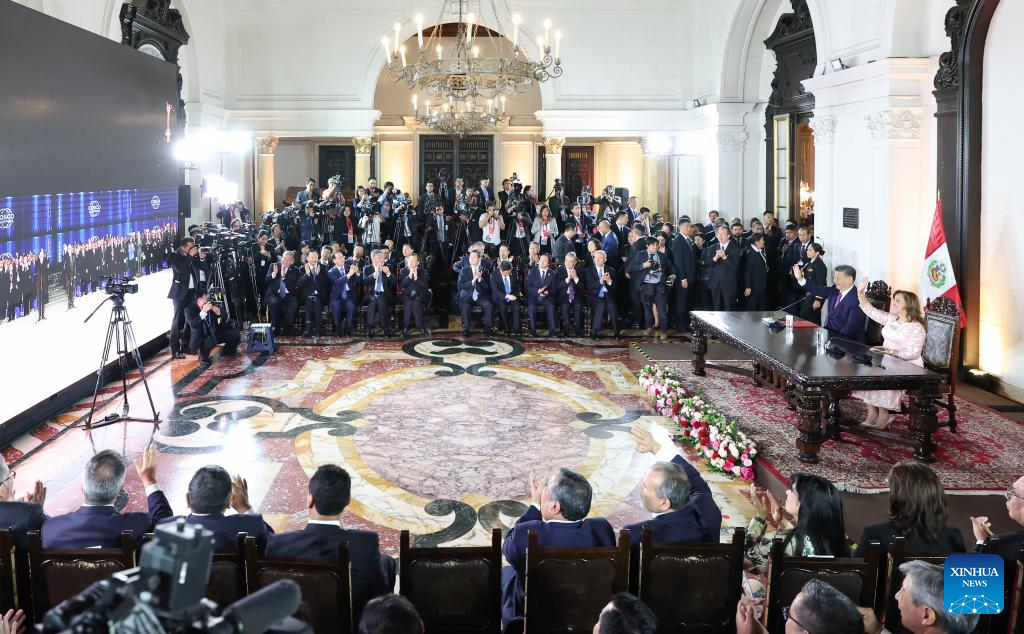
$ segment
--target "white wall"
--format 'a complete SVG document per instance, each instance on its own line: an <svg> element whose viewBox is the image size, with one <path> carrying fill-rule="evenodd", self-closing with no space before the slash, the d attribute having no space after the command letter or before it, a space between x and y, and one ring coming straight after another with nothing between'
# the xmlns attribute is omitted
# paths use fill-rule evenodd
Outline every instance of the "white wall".
<svg viewBox="0 0 1024 634"><path fill-rule="evenodd" d="M1024 293L1019 282L1019 273L1024 267L1024 249L1019 238L1020 198L1020 183L1024 181L1024 166L1019 159L1019 151L1024 143L1024 128L1021 124L1018 105L1024 101L1024 85L1021 81L1019 62L1024 56L1024 43L1019 36L1024 22L1024 3L1009 1L1000 3L993 18L986 45L983 96L981 243L977 246L981 259L980 367L1001 378L1006 390L1020 398L1024 395L1024 325L1020 317L1024 312Z"/></svg>

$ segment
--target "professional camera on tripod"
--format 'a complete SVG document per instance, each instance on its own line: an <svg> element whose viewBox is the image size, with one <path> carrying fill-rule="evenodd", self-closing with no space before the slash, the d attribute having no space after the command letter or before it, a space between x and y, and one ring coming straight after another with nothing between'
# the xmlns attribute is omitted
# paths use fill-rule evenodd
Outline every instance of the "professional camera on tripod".
<svg viewBox="0 0 1024 634"><path fill-rule="evenodd" d="M256 271L252 255L258 244L255 225L246 224L234 230L229 230L219 225L208 223L202 227L204 246L200 246L200 253L206 261L209 268L209 288L217 288L221 293L226 319L240 327L245 322L258 313L261 301L258 290L260 286L256 277ZM255 310L251 313L246 310L247 306Z"/></svg>
<svg viewBox="0 0 1024 634"><path fill-rule="evenodd" d="M139 567L114 573L111 577L93 584L84 591L60 604L45 615L37 630L44 633L73 632L80 634L105 634L111 631L128 634L233 634L237 633L256 634L264 632L305 634L313 632L309 626L291 617L300 605L301 595L298 585L292 580L277 581L222 609L205 597L213 553L213 534L200 526L187 524L183 518L174 523L158 526L154 532L154 539L142 547Z"/></svg>

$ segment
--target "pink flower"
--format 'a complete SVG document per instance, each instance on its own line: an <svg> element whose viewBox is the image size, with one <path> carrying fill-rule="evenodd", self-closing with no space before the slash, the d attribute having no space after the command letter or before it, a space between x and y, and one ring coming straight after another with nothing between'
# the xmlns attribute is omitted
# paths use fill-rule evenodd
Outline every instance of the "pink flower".
<svg viewBox="0 0 1024 634"><path fill-rule="evenodd" d="M735 465L735 464L734 460L730 457L725 462L724 468L728 471L731 471Z"/></svg>
<svg viewBox="0 0 1024 634"><path fill-rule="evenodd" d="M711 443L711 446L716 450L718 450L720 447L720 442L716 440Z"/></svg>

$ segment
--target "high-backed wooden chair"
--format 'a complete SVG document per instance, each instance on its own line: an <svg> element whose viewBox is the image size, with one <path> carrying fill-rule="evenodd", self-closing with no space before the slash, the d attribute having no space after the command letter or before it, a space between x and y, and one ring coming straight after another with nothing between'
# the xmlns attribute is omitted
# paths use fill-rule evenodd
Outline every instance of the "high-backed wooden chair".
<svg viewBox="0 0 1024 634"><path fill-rule="evenodd" d="M10 532L8 528L0 528L0 613L4 613L8 610L18 608L18 598L16 594L15 576L17 568L15 557L15 551Z"/></svg>
<svg viewBox="0 0 1024 634"><path fill-rule="evenodd" d="M628 529L619 532L618 546L599 548L539 548L537 532L529 532L526 562L525 634L591 632L597 616L615 593L626 591L628 584L630 541Z"/></svg>
<svg viewBox="0 0 1024 634"><path fill-rule="evenodd" d="M640 558L639 596L657 617L660 634L684 633L705 634L735 632L735 611L742 591L741 580L743 574L745 529L739 528L734 530L731 543L714 544L704 543L679 545L653 543L653 527L644 526Z"/></svg>
<svg viewBox="0 0 1024 634"><path fill-rule="evenodd" d="M418 548L410 546L410 531L402 530L400 537L400 591L416 608L425 626L427 634L495 634L501 632L501 574L502 558L500 529L493 528L490 545L481 547L440 547Z"/></svg>
<svg viewBox="0 0 1024 634"><path fill-rule="evenodd" d="M259 555L254 537L247 537L244 542L245 566L248 591L254 592L281 579L291 579L299 585L303 601L294 617L309 624L316 634L348 634L353 631L350 565L347 542L339 542L338 559L329 561L301 559L267 558Z"/></svg>
<svg viewBox="0 0 1024 634"><path fill-rule="evenodd" d="M1007 606L1009 613L1009 625L1006 631L1010 634L1017 632L1024 631L1024 550L1019 555L1018 561L1016 565L1016 571L1013 577L1013 592L1011 601ZM1004 569L1004 574L1008 579L1010 577Z"/></svg>
<svg viewBox="0 0 1024 634"><path fill-rule="evenodd" d="M913 556L907 554L905 546L906 541L904 537L896 536L893 540L887 559L885 573L880 576L879 588L884 598L884 622L888 630L893 634L899 634L906 631L901 624L901 616L895 596L903 584L903 574L899 571L899 566L908 561L915 560L942 566L946 556Z"/></svg>
<svg viewBox="0 0 1024 634"><path fill-rule="evenodd" d="M214 552L212 559L206 597L213 601L222 608L247 595L247 590L245 570L244 543L247 533L240 532L237 536L237 546L234 550ZM146 533L143 537L144 545L153 539L153 533Z"/></svg>
<svg viewBox="0 0 1024 634"><path fill-rule="evenodd" d="M805 557L788 557L784 555L784 539L776 536L771 549L766 628L771 632L781 632L785 630L785 622L782 616L782 608L789 606L808 580L818 578L828 583L847 596L858 606L871 608L879 613L877 586L880 572L881 546L877 541L868 542L865 547L864 558Z"/></svg>
<svg viewBox="0 0 1024 634"><path fill-rule="evenodd" d="M869 284L865 291L865 295L874 308L888 312L890 308L892 291L890 287L886 282L879 280L875 280ZM883 342L883 338L881 332L883 325L878 323L867 317L865 335L865 341L868 345L875 346L880 346Z"/></svg>
<svg viewBox="0 0 1024 634"><path fill-rule="evenodd" d="M43 550L39 531L29 531L28 536L29 560L35 622L40 623L46 612L63 601L77 594L94 583L107 578L115 572L135 567L135 546L131 531L122 532L120 547L115 549L77 549Z"/></svg>
<svg viewBox="0 0 1024 634"><path fill-rule="evenodd" d="M949 416L948 428L955 434L957 425L955 400L957 363L959 356L960 324L961 320L960 310L953 301L946 297L938 297L930 302L924 312L926 331L926 339L922 356L926 368L942 375L942 393L946 398L944 403L940 402L936 403L948 410Z"/></svg>

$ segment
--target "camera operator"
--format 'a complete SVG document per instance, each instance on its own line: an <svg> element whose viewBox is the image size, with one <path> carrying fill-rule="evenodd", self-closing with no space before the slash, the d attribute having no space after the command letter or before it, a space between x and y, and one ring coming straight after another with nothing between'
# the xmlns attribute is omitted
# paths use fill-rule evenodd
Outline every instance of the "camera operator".
<svg viewBox="0 0 1024 634"><path fill-rule="evenodd" d="M371 250L375 250L379 248L382 242L382 230L383 220L380 212L378 208L373 208L370 212L362 216L358 224L359 228L362 232L362 242L365 248Z"/></svg>
<svg viewBox="0 0 1024 634"><path fill-rule="evenodd" d="M524 257L528 254L531 241L532 220L527 212L518 212L511 217L511 222L506 221L508 239L508 244L513 255L519 257Z"/></svg>
<svg viewBox="0 0 1024 634"><path fill-rule="evenodd" d="M305 308L306 324L303 336L307 338L321 335L321 318L323 305L329 296L330 284L325 267L320 265L318 251L310 250L306 257L306 263L298 278L298 284Z"/></svg>
<svg viewBox="0 0 1024 634"><path fill-rule="evenodd" d="M287 250L282 257L281 261L273 263L270 269L265 300L269 310L271 321L275 331L279 335L287 334L293 324L298 307L299 279L300 269L294 266L295 253Z"/></svg>
<svg viewBox="0 0 1024 634"><path fill-rule="evenodd" d="M429 254L446 260L451 248L452 230L450 217L446 215L444 206L438 201L431 213L425 220L426 247L423 251L425 255Z"/></svg>
<svg viewBox="0 0 1024 634"><path fill-rule="evenodd" d="M458 260L464 256L468 251L469 247L473 242L472 238L473 234L471 230L473 224L470 220L470 213L468 209L464 209L458 212L458 219L453 228L453 231L455 236L451 255L453 262Z"/></svg>
<svg viewBox="0 0 1024 634"><path fill-rule="evenodd" d="M240 200L230 205L221 205L216 217L221 220L222 224L230 227L235 220L239 220L242 222L248 222L249 216L249 212Z"/></svg>
<svg viewBox="0 0 1024 634"><path fill-rule="evenodd" d="M478 224L482 232L482 241L484 242L487 255L492 258L496 257L501 243L501 235L505 228L505 221L501 214L495 207L494 203L492 202L487 204L486 211L479 216Z"/></svg>
<svg viewBox="0 0 1024 634"><path fill-rule="evenodd" d="M280 259L270 244L268 234L263 229L258 234L256 247L254 247L253 260L258 287L256 290L260 297L264 297L267 285L267 280L271 266Z"/></svg>
<svg viewBox="0 0 1024 634"><path fill-rule="evenodd" d="M647 238L645 251L637 251L627 270L633 278L639 278L639 287L644 316L645 335L650 335L654 327L659 328L661 340L667 339L668 317L667 307L668 289L676 278L671 259L658 251L659 243L656 238Z"/></svg>
<svg viewBox="0 0 1024 634"><path fill-rule="evenodd" d="M425 192L420 196L418 210L421 217L425 217L430 214L432 214L438 205L443 204L441 197L436 191L434 182L428 180L425 185Z"/></svg>
<svg viewBox="0 0 1024 634"><path fill-rule="evenodd" d="M329 187L321 193L321 203L330 208L338 209L342 207L346 204L346 200L342 190L344 184L340 175L335 175L328 179Z"/></svg>
<svg viewBox="0 0 1024 634"><path fill-rule="evenodd" d="M501 187L503 188L497 193L497 197L500 202L500 209L510 213L508 201L510 196L513 192L512 180L510 178L502 179Z"/></svg>
<svg viewBox="0 0 1024 634"><path fill-rule="evenodd" d="M551 194L547 200L548 207L558 222L564 219L564 215L569 206L569 200L565 193L565 187L562 179L555 179L554 185Z"/></svg>
<svg viewBox="0 0 1024 634"><path fill-rule="evenodd" d="M303 209L307 207L312 203L320 199L320 190L316 188L316 178L308 177L305 189L298 193L294 201L294 205Z"/></svg>
<svg viewBox="0 0 1024 634"><path fill-rule="evenodd" d="M378 180L374 177L370 177L365 188L367 194L371 200L376 200L382 193L378 186Z"/></svg>
<svg viewBox="0 0 1024 634"><path fill-rule="evenodd" d="M599 204L599 218L613 220L622 206L622 202L621 198L615 195L615 188L612 184L605 187L601 198L597 201Z"/></svg>
<svg viewBox="0 0 1024 634"><path fill-rule="evenodd" d="M467 189L464 183L464 179L460 177L455 178L454 186L451 193L451 200L454 207L454 211L459 212L458 204L461 200L465 200L467 193Z"/></svg>
<svg viewBox="0 0 1024 634"><path fill-rule="evenodd" d="M241 336L239 330L228 323L222 316L222 307L211 300L204 290L185 310L185 317L191 329L190 350L198 352L201 364L211 364L210 352L219 344L224 344L222 356L235 356Z"/></svg>
<svg viewBox="0 0 1024 634"><path fill-rule="evenodd" d="M200 254L192 237L181 238L178 251L168 256L173 273L172 282L167 297L173 301L174 309L169 336L172 358L177 359L185 358L182 353L181 336L185 318L185 311L188 306L193 305L198 292L202 292L205 279L204 265L205 254Z"/></svg>
<svg viewBox="0 0 1024 634"><path fill-rule="evenodd" d="M395 228L394 232L396 248L401 250L402 246L409 244L415 249L420 245L421 239L419 227L419 215L407 196L399 192L394 199L395 208L394 219Z"/></svg>
<svg viewBox="0 0 1024 634"><path fill-rule="evenodd" d="M304 209L304 213L302 217L299 221L299 238L301 242L312 247L316 245L319 241L319 237L316 230L317 220L317 212L313 205L309 205Z"/></svg>

